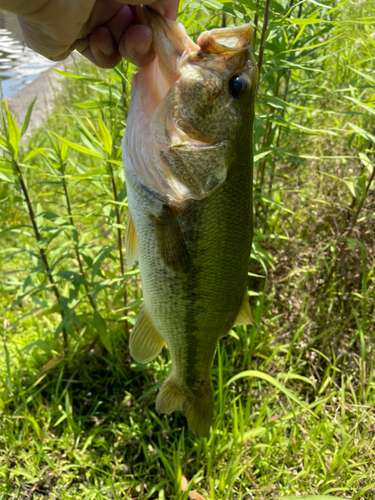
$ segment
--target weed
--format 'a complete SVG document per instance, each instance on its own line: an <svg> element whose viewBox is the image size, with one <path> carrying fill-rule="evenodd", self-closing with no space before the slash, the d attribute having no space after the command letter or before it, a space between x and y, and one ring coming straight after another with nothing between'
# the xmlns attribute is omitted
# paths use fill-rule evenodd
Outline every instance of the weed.
<svg viewBox="0 0 375 500"><path fill-rule="evenodd" d="M373 352L374 332L374 94L374 11L371 1L312 2L239 0L233 3L211 0L181 3L180 19L194 38L203 30L226 24L255 21L254 48L260 70L255 129L255 234L249 270L249 289L254 317L259 327L237 327L220 343L214 367L215 415L209 439L198 439L188 431L180 414L158 416L154 409L155 393L168 373L170 363L166 351L146 366L132 362L127 349L127 328L133 326L142 298L138 268L126 269L123 245L127 199L121 160L121 139L125 126L133 66L123 63L113 71L99 70L81 61L70 74L53 117L21 147L20 140L30 116L19 130L5 104L2 109L0 176L1 296L0 427L0 498L187 499L201 494L210 499L262 499L286 497L372 499L375 491L374 461L375 393Z"/></svg>

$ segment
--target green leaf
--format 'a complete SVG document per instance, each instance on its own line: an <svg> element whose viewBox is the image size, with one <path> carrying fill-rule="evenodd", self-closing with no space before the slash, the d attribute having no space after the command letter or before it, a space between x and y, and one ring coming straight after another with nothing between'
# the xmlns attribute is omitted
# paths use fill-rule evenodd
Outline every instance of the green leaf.
<svg viewBox="0 0 375 500"><path fill-rule="evenodd" d="M113 299L113 303L114 305L118 303L119 300L123 298L128 285L125 283L124 285L120 287L118 291L116 293Z"/></svg>
<svg viewBox="0 0 375 500"><path fill-rule="evenodd" d="M115 160L109 159L105 161L107 161L107 163L109 163L114 164L118 166L122 166L123 164L123 162L118 160Z"/></svg>
<svg viewBox="0 0 375 500"><path fill-rule="evenodd" d="M357 198L358 193L358 189L356 184L354 184L354 182L343 179L344 184L345 184L354 198Z"/></svg>
<svg viewBox="0 0 375 500"><path fill-rule="evenodd" d="M6 109L8 126L9 140L9 146L11 146L12 154L15 160L17 158L19 145L20 144L21 134L19 128L14 119L14 118L9 109L8 102L6 98L4 99Z"/></svg>
<svg viewBox="0 0 375 500"><path fill-rule="evenodd" d="M24 202L24 198L17 196L15 196L11 195L13 196L8 196L7 198L0 200L1 202L5 202L5 201L9 202L14 203Z"/></svg>
<svg viewBox="0 0 375 500"><path fill-rule="evenodd" d="M60 356L61 357L55 357L48 360L42 367L40 371L42 372L40 373L44 373L48 371L52 370L57 366L63 361L64 361L64 358Z"/></svg>
<svg viewBox="0 0 375 500"><path fill-rule="evenodd" d="M59 304L45 310L41 313L39 315L40 317L47 316L51 315L52 314L60 313L61 311L61 307Z"/></svg>
<svg viewBox="0 0 375 500"><path fill-rule="evenodd" d="M21 136L23 136L27 130L30 120L34 105L36 101L37 97L35 97L31 102L28 107L26 115L23 123L21 132Z"/></svg>
<svg viewBox="0 0 375 500"><path fill-rule="evenodd" d="M55 69L53 69L53 71L63 76L74 79L79 80L87 81L89 82L93 82L104 83L103 81L93 77L91 77L84 75L76 75L72 73L67 72Z"/></svg>
<svg viewBox="0 0 375 500"><path fill-rule="evenodd" d="M283 52L300 52L308 50L311 50L331 43L335 40L342 37L344 35L338 35L334 37L323 42L313 45L309 46L305 46L294 49L290 49Z"/></svg>
<svg viewBox="0 0 375 500"><path fill-rule="evenodd" d="M113 356L113 352L111 342L110 335L108 331L104 320L100 314L96 309L94 312L94 327L99 335L100 338L104 346L108 351Z"/></svg>
<svg viewBox="0 0 375 500"><path fill-rule="evenodd" d="M359 157L361 161L366 168L370 175L372 175L373 169L374 168L372 163L368 156L364 153L359 153Z"/></svg>
<svg viewBox="0 0 375 500"><path fill-rule="evenodd" d="M9 153L11 152L8 146L8 142L0 135L0 145L2 149Z"/></svg>
<svg viewBox="0 0 375 500"><path fill-rule="evenodd" d="M6 341L4 339L3 343L4 343L5 356L6 360L7 374L7 379L6 383L8 388L9 393L12 394L13 392L13 388L11 376L10 361L9 351L8 350Z"/></svg>
<svg viewBox="0 0 375 500"><path fill-rule="evenodd" d="M348 68L364 78L365 79L372 83L375 83L375 78L372 77L368 74L362 72L352 67L350 67Z"/></svg>
<svg viewBox="0 0 375 500"><path fill-rule="evenodd" d="M97 102L93 101L87 101L89 102L76 103L72 104L76 107L83 109L97 109L99 108L99 104Z"/></svg>
<svg viewBox="0 0 375 500"><path fill-rule="evenodd" d="M4 162L0 161L0 171L11 174L14 174L14 170L12 164L9 162Z"/></svg>
<svg viewBox="0 0 375 500"><path fill-rule="evenodd" d="M358 134L367 140L372 142L375 143L375 136L369 132L356 125L352 123L348 123L349 126Z"/></svg>
<svg viewBox="0 0 375 500"><path fill-rule="evenodd" d="M272 152L272 150L270 150L268 151L262 152L256 155L254 155L254 163L255 163L266 156Z"/></svg>
<svg viewBox="0 0 375 500"><path fill-rule="evenodd" d="M316 385L313 381L306 377L302 376L301 375L289 372L285 372L287 373L279 373L277 377L279 380L280 378L287 379L293 379L302 381L311 385L316 389Z"/></svg>
<svg viewBox="0 0 375 500"><path fill-rule="evenodd" d="M215 0L205 0L202 2L206 5L215 9L220 9L220 11L223 7L222 3L219 2Z"/></svg>
<svg viewBox="0 0 375 500"><path fill-rule="evenodd" d="M308 495L306 496L289 496L279 497L279 500L340 500L340 497L335 496L335 497L328 495Z"/></svg>
<svg viewBox="0 0 375 500"><path fill-rule="evenodd" d="M258 7L254 1L252 0L240 0L240 3L248 8L254 12L256 12L256 14L259 10Z"/></svg>
<svg viewBox="0 0 375 500"><path fill-rule="evenodd" d="M235 381L239 379L250 377L258 378L262 379L272 385L290 399L310 413L315 416L316 416L306 405L305 403L300 400L294 393L281 384L278 380L271 376L263 372L256 370L247 370L236 375L229 380L226 385L227 386L231 385Z"/></svg>
<svg viewBox="0 0 375 500"><path fill-rule="evenodd" d="M115 245L111 245L111 246L104 247L98 254L95 258L93 262L92 269L92 273L91 280L93 281L96 275L99 271L100 266L102 261L110 255L113 250L116 246Z"/></svg>
<svg viewBox="0 0 375 500"><path fill-rule="evenodd" d="M40 437L41 433L41 430L38 424L35 419L31 416L26 414L27 413L23 413L23 418L29 421L32 425L38 437Z"/></svg>
<svg viewBox="0 0 375 500"><path fill-rule="evenodd" d="M361 488L361 490L356 493L352 498L352 500L355 500L361 497L368 491L373 488L375 488L375 483L372 483L365 486L366 487Z"/></svg>
<svg viewBox="0 0 375 500"><path fill-rule="evenodd" d="M23 162L24 163L31 159L39 154L41 154L43 155L45 151L45 148L34 148L24 157Z"/></svg>
<svg viewBox="0 0 375 500"><path fill-rule="evenodd" d="M65 161L68 151L68 146L64 141L61 145L60 153L60 157L62 161Z"/></svg>
<svg viewBox="0 0 375 500"><path fill-rule="evenodd" d="M102 159L102 155L91 149L89 149L79 144L73 143L55 133L56 132L52 132L53 134L67 145L76 150L82 153Z"/></svg>
<svg viewBox="0 0 375 500"><path fill-rule="evenodd" d="M112 138L110 133L108 129L102 119L100 115L99 118L99 127L100 137L104 147L105 152L109 155L111 155L112 151Z"/></svg>
<svg viewBox="0 0 375 500"><path fill-rule="evenodd" d="M354 98L350 96L342 96L346 99L349 100L358 105L362 107L367 111L370 113L375 115L375 108L371 106L369 106ZM374 82L375 84L375 80L373 80Z"/></svg>
<svg viewBox="0 0 375 500"><path fill-rule="evenodd" d="M257 427L250 429L251 430L245 432L243 436L243 442L245 442L254 438L263 436L266 432L267 431L266 427L263 427L259 426L261 427ZM222 453L227 450L231 449L234 443L234 439L231 439L222 447L220 451Z"/></svg>
<svg viewBox="0 0 375 500"><path fill-rule="evenodd" d="M80 275L72 271L64 270L56 273L56 276L58 276L62 278L67 281L71 281L72 283L81 284L79 285L89 286L89 283Z"/></svg>
<svg viewBox="0 0 375 500"><path fill-rule="evenodd" d="M108 175L108 173L107 169L103 168L96 168L85 174L80 174L71 176L70 178L76 180L80 180L89 179L96 176L101 176Z"/></svg>
<svg viewBox="0 0 375 500"><path fill-rule="evenodd" d="M311 18L313 17L309 18L286 18L286 21L290 22L290 23L298 25L305 25L314 24L325 23L329 22L329 21L322 19Z"/></svg>

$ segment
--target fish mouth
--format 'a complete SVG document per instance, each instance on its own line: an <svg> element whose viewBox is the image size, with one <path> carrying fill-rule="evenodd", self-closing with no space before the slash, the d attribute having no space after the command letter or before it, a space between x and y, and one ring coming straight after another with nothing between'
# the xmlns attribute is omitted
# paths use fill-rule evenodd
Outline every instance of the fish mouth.
<svg viewBox="0 0 375 500"><path fill-rule="evenodd" d="M178 81L181 75L181 67L188 62L193 63L199 62L200 56L209 54L214 55L222 55L224 60L233 53L237 53L241 50L247 50L251 45L251 41L253 33L253 28L248 24L240 26L232 26L225 28L215 29L201 33L196 43L188 36L185 27L180 23L166 18L150 7L145 6L137 7L137 13L141 21L151 28L153 39L153 44L158 60L158 65L167 85L165 94L173 84Z"/></svg>
<svg viewBox="0 0 375 500"><path fill-rule="evenodd" d="M185 64L190 56L194 53L200 51L200 46L194 43L188 35L184 26L180 23L166 18L150 7L145 6L137 7L137 13L141 22L149 26L152 32L154 50L155 50L158 68L154 75L155 77L154 83L158 90L158 95L155 96L154 109L156 110L174 83L178 82L181 76L181 66ZM207 144L212 144L212 140L195 130L185 117L179 117L173 123L169 120L169 138L173 143L180 142L191 142L203 146Z"/></svg>
<svg viewBox="0 0 375 500"><path fill-rule="evenodd" d="M198 46L202 52L209 52L213 54L229 54L241 50L245 50L250 47L253 33L253 28L248 24L240 26L234 26L202 32L197 41Z"/></svg>
<svg viewBox="0 0 375 500"><path fill-rule="evenodd" d="M223 73L227 57L242 50L247 50L250 46L253 33L253 29L250 25L234 26L206 31L201 33L196 43L188 36L183 24L166 18L150 7L141 6L136 8L138 16L143 23L151 28L153 39L153 44L157 57L159 71L155 82L159 89L159 94L155 102L155 111L174 83L178 82L181 76L181 68L188 63L197 64L202 64L201 57L209 54L218 56L222 56L222 67L217 67L218 71ZM184 142L188 141L197 146L203 147L214 143L213 139L199 132L184 115L180 115L169 125L171 136L175 139L181 138Z"/></svg>
<svg viewBox="0 0 375 500"><path fill-rule="evenodd" d="M205 174L198 173L188 160L193 156L204 163L209 157L215 164L213 147L224 159L228 146L227 141L217 142L202 130L198 130L181 109L179 101L179 86L183 83L182 72L193 66L204 66L212 61L211 54L218 61L214 70L221 76L227 75L227 60L240 51L249 48L253 29L249 25L232 27L204 32L199 36L197 45L190 39L183 25L168 19L149 7L137 7L137 14L141 22L151 28L156 58L149 66L140 69L133 79L131 100L124 143L133 169L143 184L171 200L178 203L187 199L201 199L207 196L224 182L227 174L227 169L224 163L217 168L218 173L212 172Z"/></svg>
<svg viewBox="0 0 375 500"><path fill-rule="evenodd" d="M159 66L162 72L171 85L180 78L179 61L182 56L187 56L192 52L198 51L201 48L191 40L182 24L164 17L155 10L147 6L137 7L137 13L141 21L151 29L153 38L153 44L158 60Z"/></svg>

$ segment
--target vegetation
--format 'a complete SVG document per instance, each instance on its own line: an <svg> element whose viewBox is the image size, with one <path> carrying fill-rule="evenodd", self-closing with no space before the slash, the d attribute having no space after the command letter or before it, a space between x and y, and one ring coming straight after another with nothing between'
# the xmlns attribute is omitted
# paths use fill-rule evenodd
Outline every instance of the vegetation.
<svg viewBox="0 0 375 500"><path fill-rule="evenodd" d="M146 366L134 364L127 350L127 336L143 299L138 268L127 269L124 259L124 236L127 202L121 159L121 139L125 125L133 67L124 62L113 71L102 71L83 61L73 70L59 99L55 114L24 145L19 144L31 114L20 131L5 103L1 108L0 217L0 302L0 499L16 498L161 499L208 499L329 498L373 499L375 492L375 369L373 356L375 281L374 208L375 98L374 89L375 10L371 0L351 1L239 0L235 2L211 0L181 3L180 19L194 39L203 30L231 23L253 22L257 28L254 38L255 55L261 68L255 127L255 235L249 271L249 286L253 313L259 327L237 327L220 343L213 373L215 389L215 415L209 439L195 437L186 429L183 417L159 415L154 410L155 394L170 369L167 350Z"/></svg>

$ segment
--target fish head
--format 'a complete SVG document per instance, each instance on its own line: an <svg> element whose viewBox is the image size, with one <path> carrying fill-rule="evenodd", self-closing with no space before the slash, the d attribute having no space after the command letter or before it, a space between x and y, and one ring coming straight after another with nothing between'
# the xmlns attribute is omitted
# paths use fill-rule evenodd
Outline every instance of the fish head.
<svg viewBox="0 0 375 500"><path fill-rule="evenodd" d="M204 32L200 35L197 42L200 49L180 58L180 71L181 75L176 84L180 106L178 115L183 129L193 137L199 135L207 137L207 142L217 143L221 141L230 141L235 144L248 134L252 126L252 119L257 81L257 72L255 62L251 50L251 37L253 31L251 25L243 25Z"/></svg>
<svg viewBox="0 0 375 500"><path fill-rule="evenodd" d="M148 7L143 7L139 12L140 20L151 27L156 57L152 64L140 70L133 81L134 100L129 113L130 123L134 128L127 131L129 155L133 144L133 165L145 184L177 202L189 199L201 199L209 195L223 184L233 163L238 163L239 155L250 163L254 109L257 81L257 69L251 50L252 27L248 24L203 32L199 37L196 44L189 38L184 27L179 23L167 19ZM142 122L142 134L139 126Z"/></svg>

